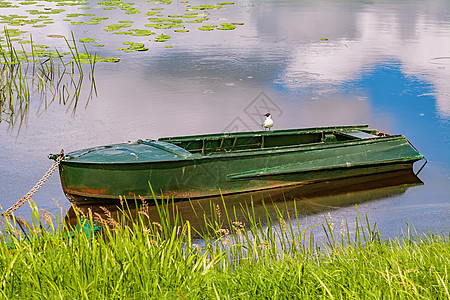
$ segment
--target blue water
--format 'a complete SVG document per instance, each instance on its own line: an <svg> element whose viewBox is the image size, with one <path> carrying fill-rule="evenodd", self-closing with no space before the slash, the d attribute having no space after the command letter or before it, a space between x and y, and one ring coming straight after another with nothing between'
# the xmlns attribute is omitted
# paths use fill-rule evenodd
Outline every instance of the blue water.
<svg viewBox="0 0 450 300"><path fill-rule="evenodd" d="M450 222L450 67L450 2L436 0L421 2L389 1L265 1L251 0L238 2L222 11L211 11L211 22L245 22L235 30L203 32L194 28L186 35L172 33L168 48L162 43L149 43L148 38L136 37L132 41L148 43L149 51L124 54L116 49L122 45L123 37L103 31L103 26L122 20L134 19L136 28L143 28L147 15L127 15L121 10L105 11L91 2L92 12L110 17L101 26L83 25L75 27L61 21L43 28L21 27L32 32L41 43L61 43L48 38L47 34L69 34L71 29L77 37L94 37L107 46L101 48L87 47L103 56L120 56L122 61L116 64L97 64L96 81L99 96L86 103L82 100L75 114L70 107L54 104L43 110L39 97L34 98L24 126L19 127L0 122L0 203L4 209L16 202L35 184L51 165L46 154L112 143L144 138L241 130L258 130L263 114L270 110L275 121L275 129L354 124L368 124L372 127L391 134L404 134L429 162L419 175L424 184L393 193L383 193L372 198L371 192L357 194L362 200L358 210L377 223L384 236L398 236L410 221L420 233L431 231L448 231ZM40 208L56 213L60 211L55 202L67 209L71 206L62 192L58 176L54 175L33 198ZM349 205L306 216L309 224L320 222L328 211L339 224L341 218L355 218L355 206ZM174 13L185 8L179 2L164 8ZM143 13L159 5L146 2L139 4ZM18 211L28 217L28 210L25 206ZM78 12L76 7L67 7L67 13ZM189 1L193 4L205 4L200 1ZM416 172L421 165L420 161L415 167Z"/></svg>

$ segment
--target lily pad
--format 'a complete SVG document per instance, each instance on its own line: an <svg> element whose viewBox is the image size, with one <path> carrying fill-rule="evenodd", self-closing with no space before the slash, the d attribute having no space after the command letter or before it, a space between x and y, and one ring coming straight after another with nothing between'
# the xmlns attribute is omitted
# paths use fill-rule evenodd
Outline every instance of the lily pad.
<svg viewBox="0 0 450 300"><path fill-rule="evenodd" d="M210 19L208 18L200 18L198 19L186 21L186 23L203 23L201 22L206 21Z"/></svg>
<svg viewBox="0 0 450 300"><path fill-rule="evenodd" d="M117 49L125 52L127 52L125 53L136 51L146 51L148 50L143 43L136 43L131 41L130 41L123 42L124 45L128 45L128 48L121 48Z"/></svg>
<svg viewBox="0 0 450 300"><path fill-rule="evenodd" d="M169 35L165 35L161 34L162 35L157 36L155 40L155 42L164 42L168 40L169 38L170 40L170 36Z"/></svg>
<svg viewBox="0 0 450 300"><path fill-rule="evenodd" d="M217 26L218 25L205 25L200 27L197 29L204 31L210 31L214 30Z"/></svg>
<svg viewBox="0 0 450 300"><path fill-rule="evenodd" d="M107 27L103 30L106 31L116 31L120 29L120 28L124 28L131 27L131 25L129 24L110 24L112 25L107 25Z"/></svg>
<svg viewBox="0 0 450 300"><path fill-rule="evenodd" d="M93 55L85 53L78 53L78 56L74 57L72 57L73 60L82 63L90 63L94 61L97 62L119 62L120 60L119 58L115 57L102 57L97 55Z"/></svg>
<svg viewBox="0 0 450 300"><path fill-rule="evenodd" d="M139 29L132 29L129 31L133 31L135 32L130 35L137 36L147 36L156 34L156 33L149 30Z"/></svg>
<svg viewBox="0 0 450 300"><path fill-rule="evenodd" d="M221 26L223 27L219 27L216 29L221 30L233 30L237 27L236 26L230 23L222 23Z"/></svg>
<svg viewBox="0 0 450 300"><path fill-rule="evenodd" d="M219 9L223 9L223 7L222 6L210 5L203 5L199 6L195 6L189 9L186 10L204 10Z"/></svg>
<svg viewBox="0 0 450 300"><path fill-rule="evenodd" d="M26 31L22 31L18 29L6 29L2 31L4 32L2 33L4 33L10 36L10 37L14 37L19 36L24 33L26 33Z"/></svg>
<svg viewBox="0 0 450 300"><path fill-rule="evenodd" d="M159 24L154 24L154 26L151 26L157 29L168 29L172 27L171 25Z"/></svg>
<svg viewBox="0 0 450 300"><path fill-rule="evenodd" d="M79 38L79 41L82 43L88 43L93 42L96 40L92 38Z"/></svg>
<svg viewBox="0 0 450 300"><path fill-rule="evenodd" d="M47 35L48 37L55 38L64 38L64 36L62 35L54 34L51 34Z"/></svg>

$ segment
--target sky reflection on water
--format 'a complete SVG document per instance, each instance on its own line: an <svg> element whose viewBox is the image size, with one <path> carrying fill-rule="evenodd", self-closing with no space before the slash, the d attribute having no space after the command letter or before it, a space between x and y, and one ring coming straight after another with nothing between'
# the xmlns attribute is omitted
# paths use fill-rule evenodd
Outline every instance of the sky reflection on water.
<svg viewBox="0 0 450 300"><path fill-rule="evenodd" d="M76 37L93 36L109 43L109 47L94 50L103 56L120 56L123 60L117 64L99 64L96 68L96 79L99 95L85 108L82 104L74 116L62 106L52 105L44 112L36 112L38 105L33 101L27 124L20 129L9 129L2 123L0 127L0 181L1 204L5 209L23 196L51 165L46 156L63 148L67 151L93 146L143 138L156 138L164 136L221 132L238 120L233 129L250 130L260 129L248 109L262 93L281 110L274 116L276 129L364 123L383 131L404 134L428 159L429 163L420 175L424 185L411 188L403 193L364 203L359 211L370 215L385 231L386 235L396 235L409 219L421 231L447 230L450 222L450 84L450 3L446 1L411 2L395 1L334 2L326 1L241 1L221 12L220 18L246 23L242 27L230 32L202 32L194 29L187 35L174 35L170 42L173 48L168 49L158 43L152 43L148 52L124 54L117 51L123 40L102 31L102 26L79 26L71 28L67 23L58 22L46 28L35 29L36 34L48 42L60 43L48 38L46 34L67 34L73 29ZM56 212L52 198L68 207L68 203L62 193L58 179L55 175L33 198L44 209ZM144 25L143 16L128 16L119 11L112 12L93 7L95 12L118 20L136 18L136 24ZM338 216L353 216L354 207L337 209L332 212Z"/></svg>

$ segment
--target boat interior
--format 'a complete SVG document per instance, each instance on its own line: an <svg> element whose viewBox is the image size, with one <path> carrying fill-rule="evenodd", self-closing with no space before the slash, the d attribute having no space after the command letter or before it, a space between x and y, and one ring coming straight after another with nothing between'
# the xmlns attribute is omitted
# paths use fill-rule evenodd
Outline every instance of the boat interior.
<svg viewBox="0 0 450 300"><path fill-rule="evenodd" d="M301 145L323 143L332 143L352 140L371 139L386 135L368 127L366 124L362 126L332 127L328 128L295 129L238 133L228 133L178 137L172 137L162 138L158 140L176 145L192 153L200 153L204 155L213 153L222 152L253 150L264 148L270 148L296 146Z"/></svg>

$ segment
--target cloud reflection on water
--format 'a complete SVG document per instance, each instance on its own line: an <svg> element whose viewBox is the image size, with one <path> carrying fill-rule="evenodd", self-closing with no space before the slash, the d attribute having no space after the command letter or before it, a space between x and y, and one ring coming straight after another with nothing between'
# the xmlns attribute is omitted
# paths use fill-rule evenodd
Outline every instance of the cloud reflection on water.
<svg viewBox="0 0 450 300"><path fill-rule="evenodd" d="M349 4L329 5L322 7L320 3L313 9L283 10L272 15L281 22L271 21L278 25L278 31L271 34L286 35L291 39L310 41L292 50L291 59L284 71L275 81L290 90L300 89L316 85L338 85L345 81L355 80L363 74L369 72L377 65L387 60L399 60L404 74L415 76L433 84L435 92L436 103L440 117L450 118L450 86L447 82L450 77L450 40L442 37L450 35L450 27L449 14L450 6L448 2L433 1L417 4L408 4L406 10L404 3L376 3L368 6L360 5L359 9L347 10ZM329 41L319 41L321 36L329 38ZM307 31L301 30L306 26L304 19L308 20ZM272 8L276 11L281 9L274 4ZM321 9L327 10L321 15ZM291 20L291 24L282 20ZM300 28L294 32L292 28Z"/></svg>

